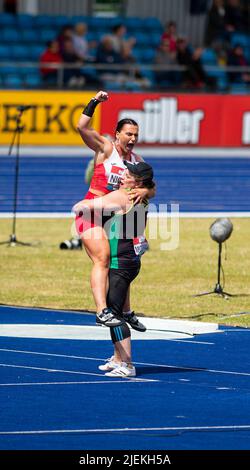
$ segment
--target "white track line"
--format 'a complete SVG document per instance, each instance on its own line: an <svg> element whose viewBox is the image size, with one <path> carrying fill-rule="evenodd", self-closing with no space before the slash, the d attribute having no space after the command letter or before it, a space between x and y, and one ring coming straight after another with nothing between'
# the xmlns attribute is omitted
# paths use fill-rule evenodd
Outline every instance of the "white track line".
<svg viewBox="0 0 250 470"><path fill-rule="evenodd" d="M119 433L123 432L128 433L128 432L163 431L220 431L229 430L233 431L246 430L250 430L250 425L229 425L227 426L198 426L176 427L159 427L137 428L107 428L87 429L83 429L43 430L14 431L0 431L0 435L11 435L44 434L58 434L81 433Z"/></svg>
<svg viewBox="0 0 250 470"><path fill-rule="evenodd" d="M43 368L39 367L35 367L23 365L9 364L0 363L0 367L1 367L21 368L26 369L39 370L49 372L64 373L82 375L92 376L103 377L103 374L92 373L88 372L72 371L56 369ZM127 380L130 380L138 382L159 382L158 380L150 379L146 379L134 378L126 377Z"/></svg>
<svg viewBox="0 0 250 470"><path fill-rule="evenodd" d="M134 362L135 365L152 366L174 369L181 369L189 371L189 370L194 371L199 371L224 374L235 375L250 376L250 372L225 371L225 370L210 369L195 367L187 367L180 365L159 364L155 363ZM29 354L40 355L60 357L78 359L83 360L102 361L106 360L102 358L98 358L79 356L73 356L60 354L44 353L32 351L19 350L5 349L1 348L0 351ZM80 374L84 374L83 372L79 372ZM93 375L100 375L98 374L92 374ZM43 370L49 370L48 368ZM91 373L87 374L91 376ZM148 381L149 379L143 379ZM71 372L74 373L79 373L77 372ZM0 366L2 365L4 364L0 364ZM60 371L63 372L65 371Z"/></svg>
<svg viewBox="0 0 250 470"><path fill-rule="evenodd" d="M136 150L140 155L155 158L161 157L165 159L176 157L184 158L185 157L199 158L204 157L213 159L218 157L225 158L246 158L250 157L250 149L243 147L185 147L157 146L141 146L138 143ZM69 158L69 154L72 157L84 157L91 158L92 156L91 151L85 146L66 146L22 145L21 157L44 157L48 156L49 158L52 156L62 158L64 157ZM0 145L0 157L7 157L9 149L8 145Z"/></svg>
<svg viewBox="0 0 250 470"><path fill-rule="evenodd" d="M67 385L96 384L94 385L101 383L101 384L120 383L124 383L124 382L123 378L122 380L118 380L110 382L110 380L96 381L78 381L58 382L36 382L12 383L6 383L0 384L0 387L21 386L32 386L53 385ZM132 383L131 379L129 382Z"/></svg>
<svg viewBox="0 0 250 470"><path fill-rule="evenodd" d="M181 209L177 216L180 218L218 218L222 217L239 218L250 218L250 211L236 212L229 211L213 212L181 212ZM43 218L49 219L53 218L54 219L72 218L73 221L73 214L69 212L17 212L16 217L22 219L27 219L34 218L45 219ZM171 219L171 212L149 212L148 215L149 218L166 218ZM8 219L13 217L13 212L0 212L0 219Z"/></svg>

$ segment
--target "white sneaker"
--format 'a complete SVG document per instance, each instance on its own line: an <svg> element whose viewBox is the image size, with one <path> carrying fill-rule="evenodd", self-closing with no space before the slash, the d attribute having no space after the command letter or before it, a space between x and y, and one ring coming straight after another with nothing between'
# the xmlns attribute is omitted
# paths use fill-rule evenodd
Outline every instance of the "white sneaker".
<svg viewBox="0 0 250 470"><path fill-rule="evenodd" d="M96 314L96 316L99 321L99 323L103 324L108 327L112 327L119 326L124 323L124 321L121 317L121 319L117 319L119 318L115 316L111 309L106 307L106 308L103 309L102 312Z"/></svg>
<svg viewBox="0 0 250 470"><path fill-rule="evenodd" d="M131 377L135 377L136 375L136 370L134 366L133 365L130 369L126 363L120 363L122 364L117 367L115 367L112 371L105 373L105 376L114 377L120 377L124 378Z"/></svg>
<svg viewBox="0 0 250 470"><path fill-rule="evenodd" d="M105 364L98 366L98 369L102 371L111 371L116 368L120 366L121 364L122 363L118 363L113 360L114 358L114 356L110 357L112 358L107 359Z"/></svg>

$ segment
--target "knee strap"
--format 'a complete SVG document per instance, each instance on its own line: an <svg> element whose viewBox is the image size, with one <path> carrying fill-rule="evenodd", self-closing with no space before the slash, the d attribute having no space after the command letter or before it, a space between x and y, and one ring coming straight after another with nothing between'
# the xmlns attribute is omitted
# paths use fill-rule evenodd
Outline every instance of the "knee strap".
<svg viewBox="0 0 250 470"><path fill-rule="evenodd" d="M114 343L121 341L131 336L130 330L127 324L126 323L122 324L122 325L110 328L110 332L112 341Z"/></svg>

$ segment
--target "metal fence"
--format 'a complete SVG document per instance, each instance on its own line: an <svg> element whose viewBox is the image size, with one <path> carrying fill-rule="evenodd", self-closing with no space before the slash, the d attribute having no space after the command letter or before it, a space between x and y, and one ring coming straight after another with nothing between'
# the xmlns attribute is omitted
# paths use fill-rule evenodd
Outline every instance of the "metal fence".
<svg viewBox="0 0 250 470"><path fill-rule="evenodd" d="M98 82L105 85L107 89L114 89L114 84L117 84L117 89L126 90L129 88L134 89L140 91L140 89L169 91L173 90L180 91L199 91L199 88L192 86L184 88L182 79L188 70L188 67L177 65L164 65L140 64L136 63L128 64L113 64L87 63L83 66L78 64L54 63L20 62L13 65L13 61L0 62L0 76L3 80L0 83L0 89L17 88L21 88L20 83L16 87L14 79L12 86L8 86L8 80L5 80L6 76L6 70L9 71L9 76L15 77L14 68L18 69L18 75L30 77L36 76L38 80L23 80L24 87L28 89L41 88L52 88L56 89L79 88L83 89L90 88L98 88ZM214 77L216 86L210 89L206 90L206 86L201 88L202 91L211 91L228 92L236 85L250 91L250 67L228 66L203 66L205 72L208 77ZM89 77L86 85L84 82L81 86L69 82L65 80L65 76L70 69L72 75ZM41 68L46 68L56 71L53 82L44 80L41 72ZM171 83L169 76L170 72L179 74L179 82ZM157 77L160 71L164 75L166 72L166 83L160 83ZM249 74L249 82L244 82L240 77L244 74Z"/></svg>

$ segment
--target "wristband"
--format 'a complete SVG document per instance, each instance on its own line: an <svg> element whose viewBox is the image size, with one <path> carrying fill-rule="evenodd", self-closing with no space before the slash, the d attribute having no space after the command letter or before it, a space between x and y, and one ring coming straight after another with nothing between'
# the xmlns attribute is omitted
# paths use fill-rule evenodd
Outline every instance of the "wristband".
<svg viewBox="0 0 250 470"><path fill-rule="evenodd" d="M87 115L88 117L92 117L94 113L96 106L101 102L93 97L88 104L87 104L82 113L83 114Z"/></svg>

